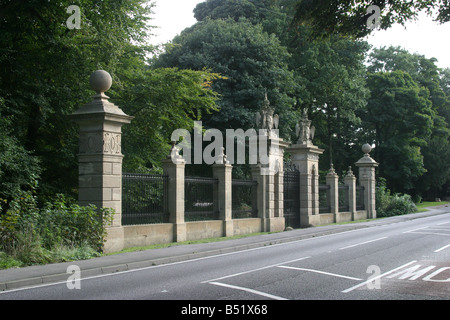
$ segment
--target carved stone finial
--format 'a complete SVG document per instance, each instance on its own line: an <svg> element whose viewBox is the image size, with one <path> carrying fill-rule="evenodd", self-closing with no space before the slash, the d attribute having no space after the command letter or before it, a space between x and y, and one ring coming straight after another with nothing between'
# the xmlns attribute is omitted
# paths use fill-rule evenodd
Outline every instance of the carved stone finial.
<svg viewBox="0 0 450 320"><path fill-rule="evenodd" d="M98 70L94 72L93 72L91 76L90 77L90 82L91 88L99 94L101 94L109 90L112 84L112 79L111 75L107 72L103 70Z"/></svg>
<svg viewBox="0 0 450 320"><path fill-rule="evenodd" d="M265 93L265 98L262 107L260 111L256 113L256 126L260 129L266 129L269 134L271 134L273 129L278 129L279 123L279 117L276 113L274 116L274 109L270 106L270 102L268 99L267 93Z"/></svg>
<svg viewBox="0 0 450 320"><path fill-rule="evenodd" d="M353 174L352 168L353 167L349 166L347 174L348 177L354 177L354 172Z"/></svg>
<svg viewBox="0 0 450 320"><path fill-rule="evenodd" d="M368 156L372 149L371 145L370 145L366 143L366 145L365 143L362 147L362 151L364 152L364 154Z"/></svg>
<svg viewBox="0 0 450 320"><path fill-rule="evenodd" d="M329 173L335 173L335 171L333 163L332 162L330 168Z"/></svg>
<svg viewBox="0 0 450 320"><path fill-rule="evenodd" d="M216 164L227 164L231 163L227 160L227 157L225 153L225 148L223 147L221 147L221 151L219 155L218 154Z"/></svg>
<svg viewBox="0 0 450 320"><path fill-rule="evenodd" d="M312 121L308 119L308 108L303 109L303 114L296 126L296 133L298 138L299 138L297 143L300 144L312 144L312 140L314 139L315 133L315 127L310 125Z"/></svg>

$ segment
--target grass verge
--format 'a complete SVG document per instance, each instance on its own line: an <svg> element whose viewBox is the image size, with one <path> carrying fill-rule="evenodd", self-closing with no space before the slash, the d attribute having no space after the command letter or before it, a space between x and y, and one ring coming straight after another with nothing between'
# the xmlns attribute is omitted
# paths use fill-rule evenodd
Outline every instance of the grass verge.
<svg viewBox="0 0 450 320"><path fill-rule="evenodd" d="M130 252L142 251L154 249L158 249L171 247L184 245L208 243L225 241L244 238L256 236L260 235L264 235L276 233L277 232L263 232L259 233L255 233L242 235L239 235L228 237L209 238L198 240L193 240L181 242L166 243L135 247L124 249L118 252L109 253L103 255L112 255Z"/></svg>
<svg viewBox="0 0 450 320"><path fill-rule="evenodd" d="M428 208L431 207L435 207L445 205L450 205L450 201L432 202L425 202L427 201L416 204L417 210L417 212L424 212L429 211Z"/></svg>

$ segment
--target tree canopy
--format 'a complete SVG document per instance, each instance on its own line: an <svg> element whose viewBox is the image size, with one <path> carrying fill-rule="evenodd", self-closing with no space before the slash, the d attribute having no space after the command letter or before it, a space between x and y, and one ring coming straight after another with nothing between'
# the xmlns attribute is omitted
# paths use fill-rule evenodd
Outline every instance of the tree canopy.
<svg viewBox="0 0 450 320"><path fill-rule="evenodd" d="M365 143L375 144L373 155L380 164L378 174L386 179L393 192L406 192L430 198L443 195L450 184L450 69L438 69L436 60L396 47L372 49L362 38L369 33L367 7L373 3L381 8L381 27L385 29L396 22L404 23L423 11L430 12L441 24L449 20L449 1L418 0L407 2L396 0L363 1L287 0L205 0L193 10L197 22L177 36L158 54L148 41L151 36L152 2L143 0L118 1L114 0L42 1L34 0L24 1L0 0L0 198L10 199L18 190L32 189L49 198L57 191L75 195L77 191L77 165L78 139L77 127L67 117L93 96L88 80L91 73L98 69L105 69L113 76L113 85L108 94L113 102L135 118L123 131L124 171L161 173L161 161L169 153L171 132L179 128L191 130L194 120L201 120L205 127L221 129L248 129L255 126L255 112L261 107L266 93L279 118L282 137L290 141L296 141L294 129L300 113L306 110L317 129L314 143L326 150L319 167L322 174L332 164L341 173L361 157L360 146ZM73 3L80 8L80 28L71 29L65 24L70 15L66 9Z"/></svg>
<svg viewBox="0 0 450 320"><path fill-rule="evenodd" d="M394 0L363 0L359 1L349 0L299 0L296 7L294 25L309 25L312 29L312 37L325 37L331 34L337 34L359 38L366 36L374 29L370 27L372 20L368 23L369 19L376 19L372 10L368 10L370 6L375 5L380 9L379 15L380 21L379 21L381 29L387 29L395 23L405 24L409 20L417 18L418 14L424 11L431 15L436 11L437 13L434 18L437 22L444 23L450 21L450 3L446 0L416 0L412 1Z"/></svg>
<svg viewBox="0 0 450 320"><path fill-rule="evenodd" d="M90 99L93 93L89 86L89 75L97 69L105 69L113 76L113 87L108 93L112 100L127 112L141 116L124 133L124 144L127 155L123 170L138 170L146 172L160 169L159 161L167 155L171 135L167 132L188 124L187 117L197 118L201 115L216 109L215 100L216 95L210 89L210 82L219 77L207 71L191 72L172 69L150 70L146 61L153 48L149 44L152 3L144 0L116 1L83 0L75 2L80 9L80 29L68 29L66 22L70 16L66 9L74 3L68 1L0 1L0 134L2 138L0 144L0 173L1 183L0 198L10 198L15 188L27 188L39 181L39 192L45 196L50 196L56 192L63 192L74 195L77 191L77 163L78 141L77 126L67 117Z"/></svg>
<svg viewBox="0 0 450 320"><path fill-rule="evenodd" d="M208 68L224 77L214 83L211 88L221 94L221 98L219 102L220 112L204 119L205 125L209 127L221 130L229 128L248 128L254 125L254 115L261 106L266 91L271 102L284 121L292 118L291 114L294 103L292 95L297 86L287 64L289 58L289 54L286 48L282 46L276 36L267 34L260 25L255 25L243 17L237 21L229 19L207 19L186 30L179 36L174 39L172 44L165 54L161 55L155 65L167 67L176 67L182 69L202 70Z"/></svg>

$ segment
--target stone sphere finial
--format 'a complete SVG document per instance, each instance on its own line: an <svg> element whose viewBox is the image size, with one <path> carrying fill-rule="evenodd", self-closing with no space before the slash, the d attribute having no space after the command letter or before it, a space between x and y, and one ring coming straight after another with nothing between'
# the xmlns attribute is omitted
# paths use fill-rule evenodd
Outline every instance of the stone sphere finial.
<svg viewBox="0 0 450 320"><path fill-rule="evenodd" d="M98 70L94 72L93 72L90 78L90 82L91 88L99 94L103 93L110 89L110 88L112 84L112 79L111 75L107 72L103 70Z"/></svg>
<svg viewBox="0 0 450 320"><path fill-rule="evenodd" d="M371 145L370 145L366 143L366 145L365 143L362 147L362 151L366 154L369 154L370 153L372 149Z"/></svg>

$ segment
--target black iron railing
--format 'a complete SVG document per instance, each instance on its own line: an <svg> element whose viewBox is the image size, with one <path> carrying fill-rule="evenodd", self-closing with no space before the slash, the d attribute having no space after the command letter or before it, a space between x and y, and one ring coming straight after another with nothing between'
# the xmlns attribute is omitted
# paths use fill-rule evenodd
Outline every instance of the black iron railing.
<svg viewBox="0 0 450 320"><path fill-rule="evenodd" d="M168 177L163 175L136 174L124 173L122 176L122 225L129 225L167 223L169 219L168 210L168 201L167 197L168 191Z"/></svg>
<svg viewBox="0 0 450 320"><path fill-rule="evenodd" d="M365 190L364 186L357 186L356 189L356 210L365 210L364 199L364 190Z"/></svg>
<svg viewBox="0 0 450 320"><path fill-rule="evenodd" d="M213 178L195 177L185 177L185 222L193 221L216 220L219 218L218 203L218 179Z"/></svg>
<svg viewBox="0 0 450 320"><path fill-rule="evenodd" d="M258 217L257 202L257 182L252 180L232 180L232 219L254 218Z"/></svg>
<svg viewBox="0 0 450 320"><path fill-rule="evenodd" d="M338 190L339 208L339 212L345 212L349 211L349 186L347 185L339 185Z"/></svg>
<svg viewBox="0 0 450 320"><path fill-rule="evenodd" d="M283 182L284 200L283 204L284 208L284 215L285 219L286 227L299 228L300 226L300 178L299 180L300 175L299 171L295 169L287 170L284 173Z"/></svg>
<svg viewBox="0 0 450 320"><path fill-rule="evenodd" d="M330 185L319 185L319 213L329 213L331 212L330 193L331 188Z"/></svg>

